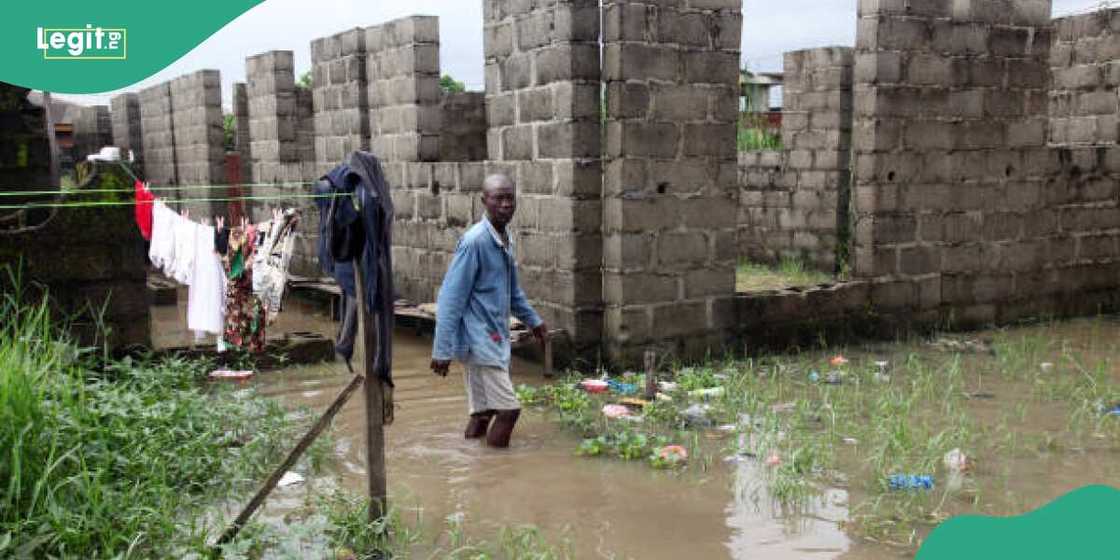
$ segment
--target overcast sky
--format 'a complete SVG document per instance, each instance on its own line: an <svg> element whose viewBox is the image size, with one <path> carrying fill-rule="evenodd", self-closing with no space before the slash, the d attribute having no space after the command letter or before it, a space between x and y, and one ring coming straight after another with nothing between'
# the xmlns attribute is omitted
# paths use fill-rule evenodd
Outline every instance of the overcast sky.
<svg viewBox="0 0 1120 560"><path fill-rule="evenodd" d="M439 16L441 31L441 69L475 90L483 90L482 0L267 0L229 24L168 68L146 80L119 91L133 91L200 69L218 69L222 74L224 102L228 110L233 82L245 80L244 57L270 50L294 50L297 77L310 68L310 41L356 26L367 26L414 14ZM781 70L783 52L806 48L854 44L857 0L744 0L743 66L756 71ZM1055 16L1086 11L1101 4L1101 0L1053 0ZM96 95L61 95L57 97L85 104L105 104L118 91Z"/></svg>

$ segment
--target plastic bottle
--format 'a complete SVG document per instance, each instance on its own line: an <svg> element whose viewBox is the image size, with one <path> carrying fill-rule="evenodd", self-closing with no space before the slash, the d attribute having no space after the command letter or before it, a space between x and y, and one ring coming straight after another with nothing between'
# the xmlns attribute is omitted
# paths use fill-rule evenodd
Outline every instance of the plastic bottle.
<svg viewBox="0 0 1120 560"><path fill-rule="evenodd" d="M890 476L888 480L889 486L892 490L932 489L934 485L933 477L929 475L913 475L895 474Z"/></svg>

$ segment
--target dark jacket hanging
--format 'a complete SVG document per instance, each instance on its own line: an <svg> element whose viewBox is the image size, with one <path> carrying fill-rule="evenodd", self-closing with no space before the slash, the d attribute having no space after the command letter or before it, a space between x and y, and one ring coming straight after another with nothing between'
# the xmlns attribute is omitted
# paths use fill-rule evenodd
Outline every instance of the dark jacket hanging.
<svg viewBox="0 0 1120 560"><path fill-rule="evenodd" d="M347 296L355 296L354 258L360 258L365 286L366 311L376 316L377 350L374 360L374 373L391 385L392 336L395 298L393 287L391 253L394 209L382 168L376 157L367 152L353 152L346 163L341 164L325 175L315 189L316 194L330 194L345 193L350 195L316 199L321 218L319 252L320 264L324 272L332 274ZM348 360L352 357L354 333L357 321L343 321L344 327L337 350Z"/></svg>

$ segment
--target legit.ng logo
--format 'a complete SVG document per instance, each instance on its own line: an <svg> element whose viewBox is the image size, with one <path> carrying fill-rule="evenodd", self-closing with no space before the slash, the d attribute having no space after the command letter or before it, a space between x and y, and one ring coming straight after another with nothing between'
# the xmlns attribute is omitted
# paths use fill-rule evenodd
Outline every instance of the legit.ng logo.
<svg viewBox="0 0 1120 560"><path fill-rule="evenodd" d="M37 48L43 52L43 58L48 60L127 60L127 30L123 28L109 28L95 27L90 23L83 28L37 28Z"/></svg>

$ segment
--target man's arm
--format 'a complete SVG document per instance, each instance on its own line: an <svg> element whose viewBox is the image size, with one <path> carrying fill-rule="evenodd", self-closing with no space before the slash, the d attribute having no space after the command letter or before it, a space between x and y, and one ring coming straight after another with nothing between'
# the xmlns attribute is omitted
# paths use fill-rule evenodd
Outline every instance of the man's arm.
<svg viewBox="0 0 1120 560"><path fill-rule="evenodd" d="M432 358L434 370L437 361L444 366L438 373L446 374L446 363L453 359L459 328L477 275L479 264L477 250L474 246L461 240L442 283L437 300L437 316Z"/></svg>

